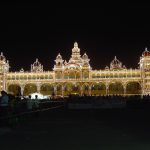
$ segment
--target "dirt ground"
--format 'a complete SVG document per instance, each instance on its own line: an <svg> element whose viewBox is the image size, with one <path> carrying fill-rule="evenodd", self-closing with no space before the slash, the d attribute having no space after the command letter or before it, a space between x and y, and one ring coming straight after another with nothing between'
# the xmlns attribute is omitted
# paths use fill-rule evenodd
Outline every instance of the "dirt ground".
<svg viewBox="0 0 150 150"><path fill-rule="evenodd" d="M0 148L3 150L7 150L11 149L18 150L28 150L32 149L39 150L49 150L47 149L56 150L60 149L69 150L150 150L150 127L149 118L150 110L139 110L136 109L132 110L99 110L95 111L91 110L85 111L68 111L60 110L44 112L38 115L33 118L27 118L19 122L16 128L11 129L4 133L0 135Z"/></svg>

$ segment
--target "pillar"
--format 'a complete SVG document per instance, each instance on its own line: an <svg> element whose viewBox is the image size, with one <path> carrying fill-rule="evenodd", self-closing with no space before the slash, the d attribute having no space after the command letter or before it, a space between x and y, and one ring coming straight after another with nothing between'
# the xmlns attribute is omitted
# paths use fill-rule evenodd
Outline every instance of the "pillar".
<svg viewBox="0 0 150 150"><path fill-rule="evenodd" d="M62 97L64 97L64 86L62 84Z"/></svg>
<svg viewBox="0 0 150 150"><path fill-rule="evenodd" d="M54 86L54 93L56 97L57 94L57 86Z"/></svg>
<svg viewBox="0 0 150 150"><path fill-rule="evenodd" d="M83 93L83 87L81 86L80 90L81 92L80 94L82 97Z"/></svg>
<svg viewBox="0 0 150 150"><path fill-rule="evenodd" d="M91 96L91 86L89 86L89 96Z"/></svg>
<svg viewBox="0 0 150 150"><path fill-rule="evenodd" d="M25 85L21 85L21 95L23 96L24 89Z"/></svg>
<svg viewBox="0 0 150 150"><path fill-rule="evenodd" d="M106 95L109 95L109 86L110 85L106 84Z"/></svg>
<svg viewBox="0 0 150 150"><path fill-rule="evenodd" d="M40 84L37 84L37 92L40 93Z"/></svg>
<svg viewBox="0 0 150 150"><path fill-rule="evenodd" d="M126 85L123 86L124 90L124 96L126 96Z"/></svg>

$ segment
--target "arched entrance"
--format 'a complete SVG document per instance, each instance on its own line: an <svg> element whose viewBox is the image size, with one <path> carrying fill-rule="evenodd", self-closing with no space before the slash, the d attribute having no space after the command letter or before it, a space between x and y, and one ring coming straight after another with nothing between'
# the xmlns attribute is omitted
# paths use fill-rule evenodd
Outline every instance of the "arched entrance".
<svg viewBox="0 0 150 150"><path fill-rule="evenodd" d="M89 95L89 84L83 84L82 87L82 91L83 95Z"/></svg>
<svg viewBox="0 0 150 150"><path fill-rule="evenodd" d="M141 86L139 82L128 82L126 86L126 94L141 94L142 93L141 88Z"/></svg>
<svg viewBox="0 0 150 150"><path fill-rule="evenodd" d="M29 83L31 84L26 84L24 90L24 95L26 96L32 93L38 92L37 91L37 86L35 84Z"/></svg>
<svg viewBox="0 0 150 150"><path fill-rule="evenodd" d="M64 73L64 79L68 79L69 77L68 72L66 70Z"/></svg>
<svg viewBox="0 0 150 150"><path fill-rule="evenodd" d="M69 74L69 79L75 79L76 77L75 71L70 71Z"/></svg>
<svg viewBox="0 0 150 150"><path fill-rule="evenodd" d="M104 83L93 83L91 89L91 95L106 95L106 87Z"/></svg>
<svg viewBox="0 0 150 150"><path fill-rule="evenodd" d="M80 79L80 72L76 72L76 79Z"/></svg>
<svg viewBox="0 0 150 150"><path fill-rule="evenodd" d="M52 95L53 91L54 93L54 88L52 84L44 83L46 84L42 84L40 88L40 93L44 95Z"/></svg>
<svg viewBox="0 0 150 150"><path fill-rule="evenodd" d="M109 94L112 95L123 95L124 94L124 90L123 86L121 82L113 82L115 83L110 83L109 88Z"/></svg>
<svg viewBox="0 0 150 150"><path fill-rule="evenodd" d="M80 91L81 87L80 89L80 84L78 83L68 83L64 85L64 95L80 95L81 92Z"/></svg>
<svg viewBox="0 0 150 150"><path fill-rule="evenodd" d="M57 84L56 86L57 90L57 95L62 95L62 85L61 84Z"/></svg>
<svg viewBox="0 0 150 150"><path fill-rule="evenodd" d="M67 95L71 95L72 91L73 85L72 83L66 83L64 86L64 95L66 96Z"/></svg>
<svg viewBox="0 0 150 150"><path fill-rule="evenodd" d="M76 95L80 95L81 92L80 91L81 88L79 83L74 83L76 84L73 84L72 90L72 94Z"/></svg>
<svg viewBox="0 0 150 150"><path fill-rule="evenodd" d="M16 96L19 95L21 95L21 87L17 84L12 84L8 86L8 93L11 93Z"/></svg>

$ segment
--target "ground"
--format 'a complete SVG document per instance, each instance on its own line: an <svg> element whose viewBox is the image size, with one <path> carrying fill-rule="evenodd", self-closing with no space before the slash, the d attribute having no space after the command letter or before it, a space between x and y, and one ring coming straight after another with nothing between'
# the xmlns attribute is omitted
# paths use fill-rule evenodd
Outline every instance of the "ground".
<svg viewBox="0 0 150 150"><path fill-rule="evenodd" d="M33 118L27 118L23 121L15 128L8 130L2 134L0 134L0 145L1 149L6 150L4 149L27 150L33 149L40 150L54 149L75 150L123 150L150 150L150 124L148 120L149 118L149 110L132 109L128 110L120 109L122 110L101 110L95 111L91 110L87 111L67 111L61 110L44 112Z"/></svg>

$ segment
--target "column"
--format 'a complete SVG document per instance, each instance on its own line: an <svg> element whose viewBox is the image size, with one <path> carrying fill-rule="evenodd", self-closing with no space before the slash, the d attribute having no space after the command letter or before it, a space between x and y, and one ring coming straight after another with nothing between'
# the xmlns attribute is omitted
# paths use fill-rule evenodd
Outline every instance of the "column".
<svg viewBox="0 0 150 150"><path fill-rule="evenodd" d="M57 86L54 86L54 94L56 97L57 93Z"/></svg>
<svg viewBox="0 0 150 150"><path fill-rule="evenodd" d="M109 86L110 85L106 84L106 95L109 95Z"/></svg>
<svg viewBox="0 0 150 150"><path fill-rule="evenodd" d="M89 71L89 80L91 80L91 71Z"/></svg>
<svg viewBox="0 0 150 150"><path fill-rule="evenodd" d="M62 80L64 80L64 70L62 73Z"/></svg>
<svg viewBox="0 0 150 150"><path fill-rule="evenodd" d="M5 91L6 89L6 83L5 79L5 75L4 73L2 83L2 88L4 89L1 89Z"/></svg>
<svg viewBox="0 0 150 150"><path fill-rule="evenodd" d="M62 97L64 97L64 86L62 84Z"/></svg>
<svg viewBox="0 0 150 150"><path fill-rule="evenodd" d="M124 96L126 96L126 85L123 86L124 90Z"/></svg>
<svg viewBox="0 0 150 150"><path fill-rule="evenodd" d="M82 76L82 70L80 73L80 77L81 81L82 79L83 74Z"/></svg>
<svg viewBox="0 0 150 150"><path fill-rule="evenodd" d="M82 97L83 93L83 89L81 85L80 91L82 92L80 94Z"/></svg>
<svg viewBox="0 0 150 150"><path fill-rule="evenodd" d="M40 84L37 84L37 92L40 93Z"/></svg>
<svg viewBox="0 0 150 150"><path fill-rule="evenodd" d="M89 86L89 96L91 96L91 86Z"/></svg>
<svg viewBox="0 0 150 150"><path fill-rule="evenodd" d="M21 85L21 95L23 96L24 89L25 85Z"/></svg>

